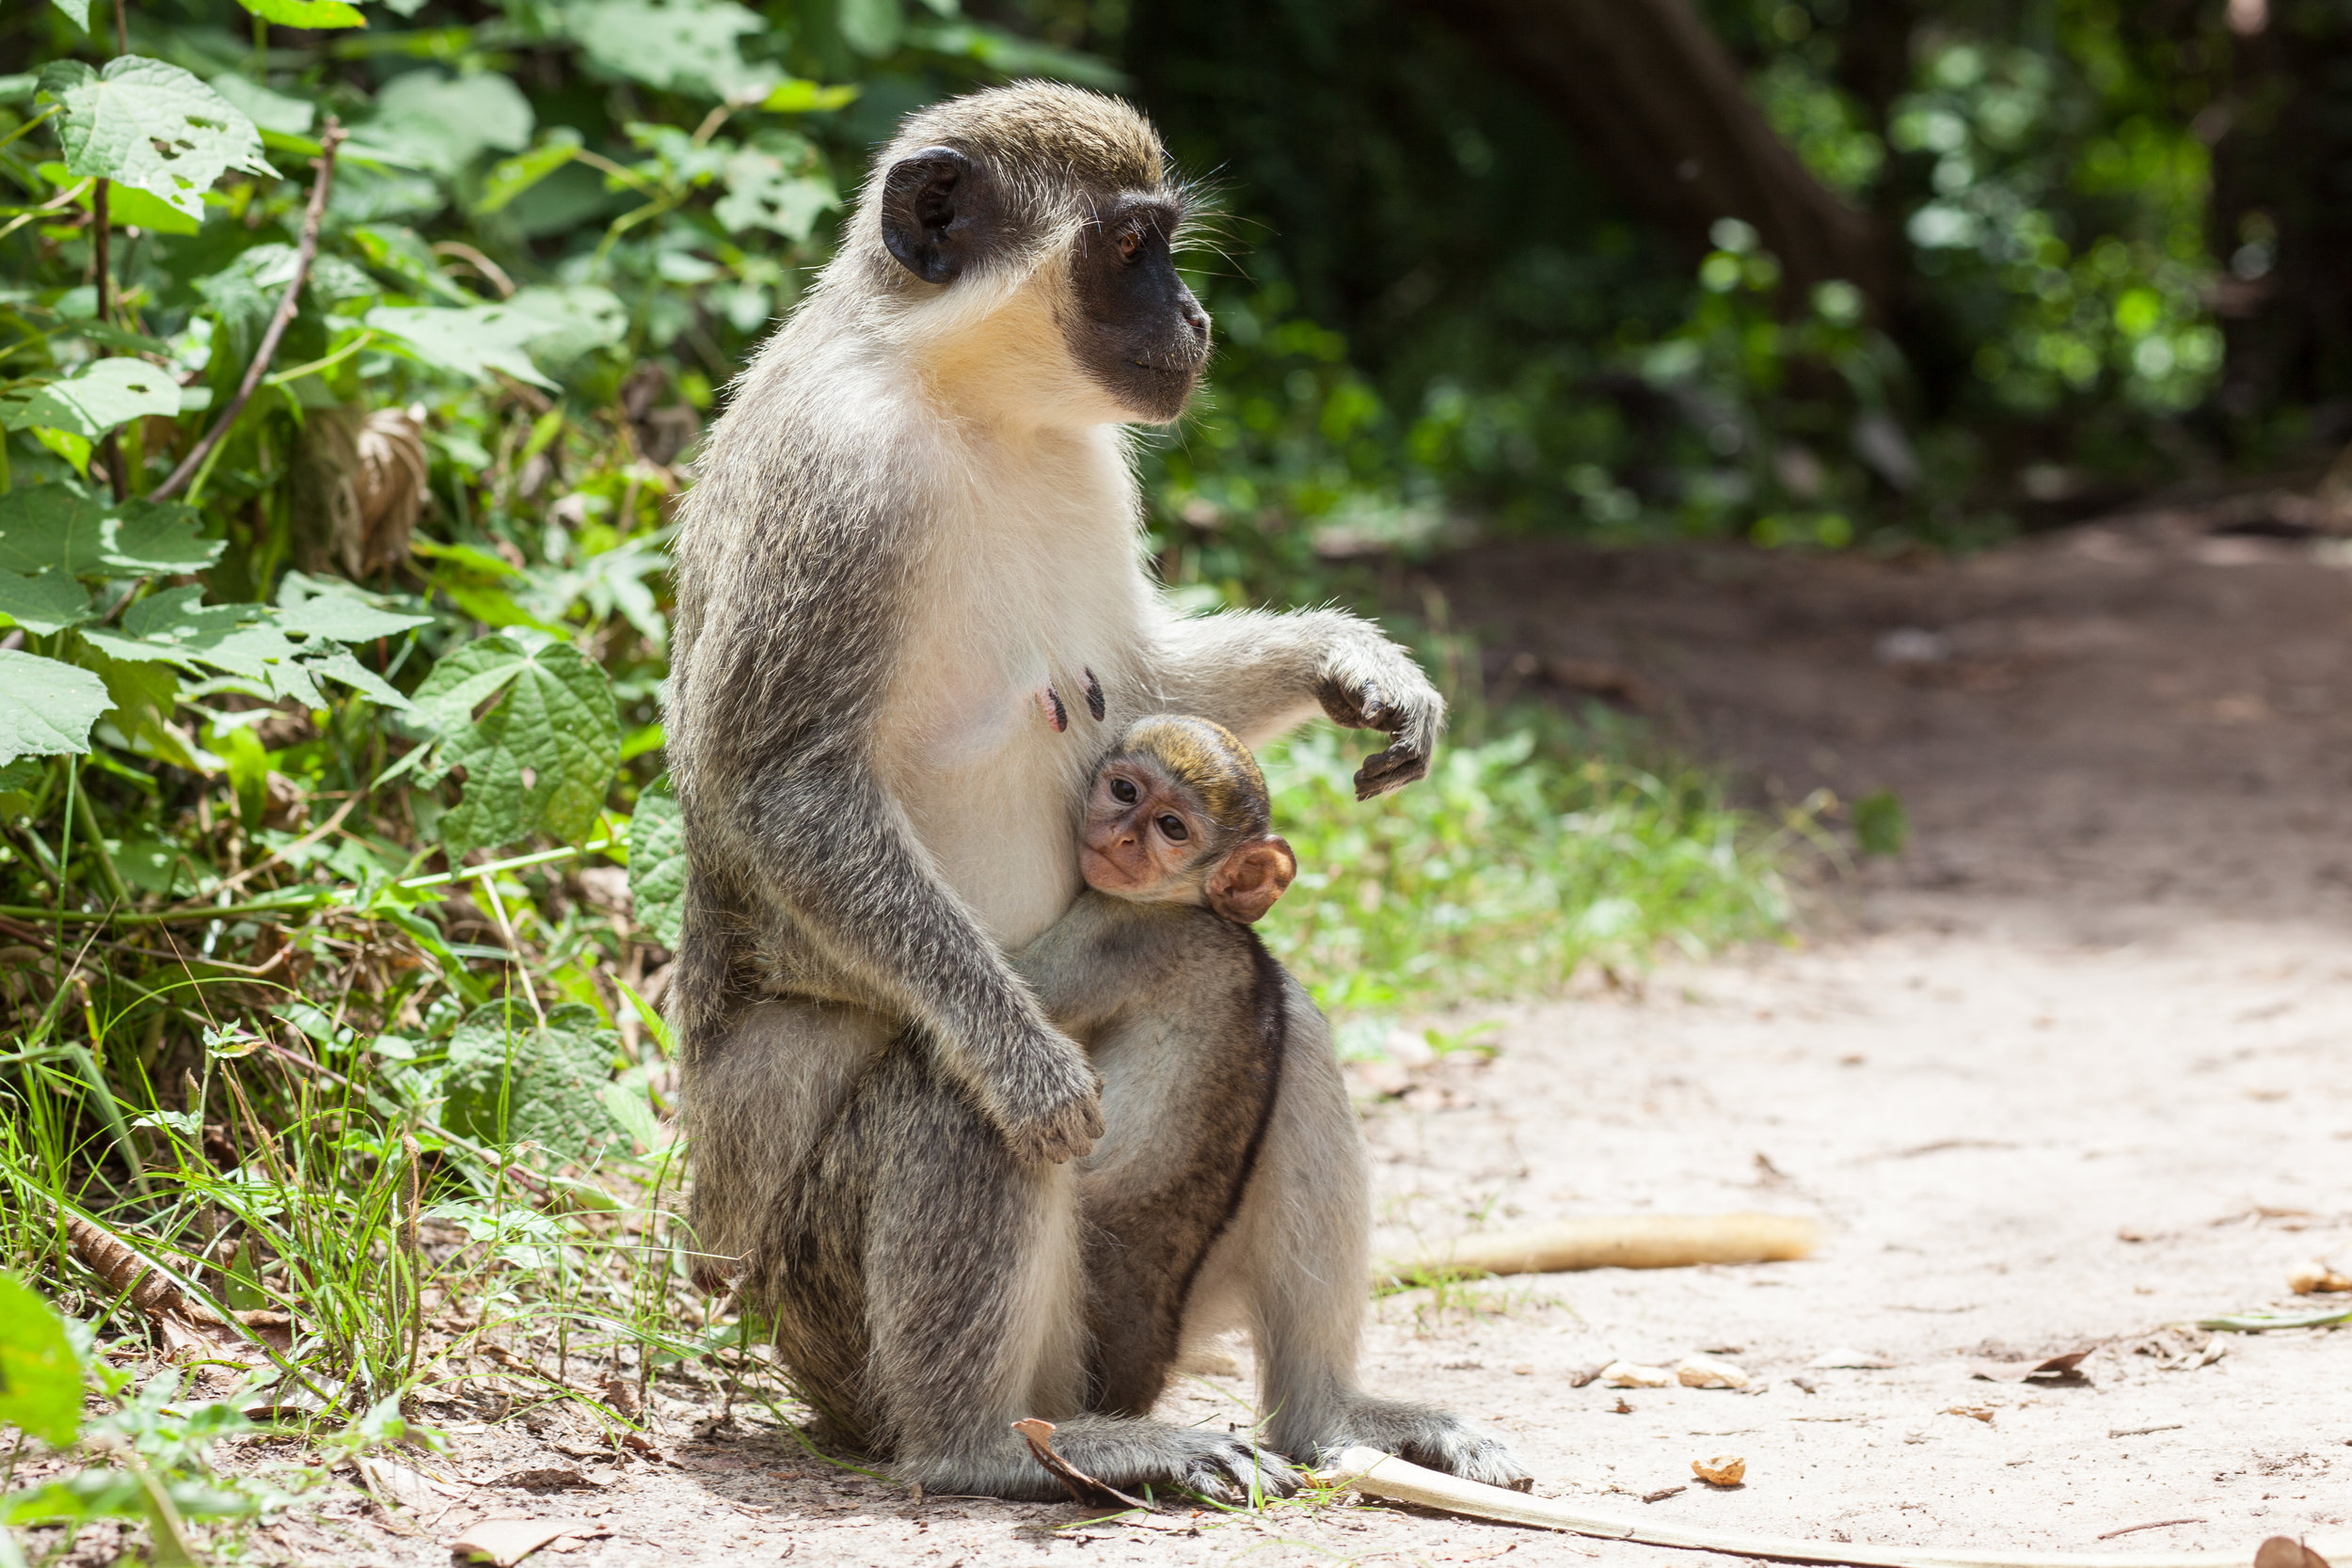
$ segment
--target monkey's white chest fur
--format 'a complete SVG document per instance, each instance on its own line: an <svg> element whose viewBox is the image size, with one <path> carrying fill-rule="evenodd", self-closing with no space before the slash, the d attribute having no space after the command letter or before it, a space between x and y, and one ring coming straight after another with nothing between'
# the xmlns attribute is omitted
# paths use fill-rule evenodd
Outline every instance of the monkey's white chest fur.
<svg viewBox="0 0 2352 1568"><path fill-rule="evenodd" d="M908 628L876 732L885 739L879 772L943 875L999 944L1024 944L1057 918L1080 887L1075 848L1077 812L1087 779L1121 723L1136 714L1152 594L1138 560L1135 492L1113 430L1049 434L1016 444L973 436L960 483L939 494L927 522L913 602L926 607L920 621ZM1089 704L1089 684L1102 692L1105 713L1097 720Z"/></svg>

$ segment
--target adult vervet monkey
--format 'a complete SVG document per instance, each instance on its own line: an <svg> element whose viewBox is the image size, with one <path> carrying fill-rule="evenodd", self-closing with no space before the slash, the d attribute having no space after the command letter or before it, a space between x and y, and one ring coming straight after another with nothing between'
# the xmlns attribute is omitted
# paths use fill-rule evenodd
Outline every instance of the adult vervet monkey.
<svg viewBox="0 0 2352 1568"><path fill-rule="evenodd" d="M682 510L668 740L691 865L680 960L668 1005L682 1044L695 1175L691 1216L706 1254L739 1261L738 1290L771 1316L798 1384L841 1435L935 1492L1057 1495L1009 1423L1032 1415L1062 1423L1057 1444L1074 1465L1118 1487L1291 1485L1294 1472L1241 1437L1088 1411L1080 1205L1073 1164L1121 1114L1076 1044L1048 1021L1004 955L1048 928L1077 894L1076 811L1097 757L1140 714L1198 713L1256 743L1317 711L1392 738L1358 774L1365 797L1422 776L1443 720L1442 701L1410 659L1367 623L1334 611L1181 618L1157 595L1141 563L1137 497L1121 424L1177 418L1209 353L1209 324L1170 259L1184 206L1149 122L1112 98L1026 83L922 110L880 155L833 262L738 383ZM1349 1440L1395 1441L1354 1384L1353 1347L1309 1334L1260 1348L1304 1394L1272 1418L1292 1458ZM1276 1117L1256 1180L1289 1183L1270 1204L1303 1226L1322 1216L1318 1160ZM1265 1256L1263 1299L1311 1307L1363 1277L1309 1278ZM1466 1431L1457 1466L1480 1475L1483 1453Z"/></svg>

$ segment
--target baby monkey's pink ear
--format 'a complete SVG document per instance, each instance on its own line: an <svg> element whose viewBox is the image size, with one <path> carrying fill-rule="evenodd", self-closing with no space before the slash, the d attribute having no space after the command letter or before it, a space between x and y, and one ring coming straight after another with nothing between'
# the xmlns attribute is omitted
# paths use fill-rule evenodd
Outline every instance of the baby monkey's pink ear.
<svg viewBox="0 0 2352 1568"><path fill-rule="evenodd" d="M1279 837L1271 835L1246 842L1232 851L1206 882L1205 893L1208 906L1221 916L1246 925L1261 919L1290 885L1298 866L1289 844Z"/></svg>

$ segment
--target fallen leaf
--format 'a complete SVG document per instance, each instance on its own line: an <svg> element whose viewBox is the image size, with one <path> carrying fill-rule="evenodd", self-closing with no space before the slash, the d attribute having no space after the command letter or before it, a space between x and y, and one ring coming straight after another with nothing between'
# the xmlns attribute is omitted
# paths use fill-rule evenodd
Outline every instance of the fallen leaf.
<svg viewBox="0 0 2352 1568"><path fill-rule="evenodd" d="M1944 1413L1974 1418L1990 1425L1994 1422L1996 1413L1996 1406L1969 1406L1956 1405L1951 1407L1947 1407Z"/></svg>
<svg viewBox="0 0 2352 1568"><path fill-rule="evenodd" d="M1679 1484L1642 1495L1641 1499L1645 1504L1653 1504L1687 1491L1687 1485Z"/></svg>
<svg viewBox="0 0 2352 1568"><path fill-rule="evenodd" d="M1883 1355L1848 1347L1839 1347L1823 1353L1810 1363L1811 1368L1819 1370L1887 1370L1897 1365L1894 1361Z"/></svg>
<svg viewBox="0 0 2352 1568"><path fill-rule="evenodd" d="M579 1519L529 1520L510 1517L488 1518L474 1524L449 1544L452 1556L465 1562L488 1562L495 1568L511 1568L525 1558L566 1535L599 1533L605 1528L593 1521Z"/></svg>
<svg viewBox="0 0 2352 1568"><path fill-rule="evenodd" d="M2274 1536L2264 1541L2257 1549L2253 1568L2330 1568L2327 1560L2296 1539L2283 1536Z"/></svg>
<svg viewBox="0 0 2352 1568"><path fill-rule="evenodd" d="M1727 1488L1742 1484L1745 1473L1745 1460L1740 1456L1724 1455L1707 1460L1693 1460L1691 1465L1693 1474L1709 1485Z"/></svg>
<svg viewBox="0 0 2352 1568"><path fill-rule="evenodd" d="M2078 1370L2079 1363L2099 1347L2093 1344L2034 1363L2017 1362L1979 1361L1972 1370L1972 1377L1984 1381L2019 1383L2034 1380L2055 1383L2079 1383L2088 1381Z"/></svg>
<svg viewBox="0 0 2352 1568"><path fill-rule="evenodd" d="M1632 1414L1635 1408L1620 1395L1613 1407L1612 1413L1620 1414Z"/></svg>
<svg viewBox="0 0 2352 1568"><path fill-rule="evenodd" d="M2352 1277L2339 1272L2327 1260L2315 1259L2292 1271L2288 1280L2290 1289L2296 1294L2352 1292Z"/></svg>
<svg viewBox="0 0 2352 1568"><path fill-rule="evenodd" d="M1610 1364L1602 1371L1601 1378L1609 1386L1624 1388L1671 1386L1675 1382L1675 1374L1666 1369L1618 1361Z"/></svg>
<svg viewBox="0 0 2352 1568"><path fill-rule="evenodd" d="M381 1456L360 1456L356 1463L365 1487L387 1511L400 1507L421 1509L437 1502L439 1498L464 1497L463 1490L445 1484L407 1465Z"/></svg>
<svg viewBox="0 0 2352 1568"><path fill-rule="evenodd" d="M1586 1386L1598 1379L1605 1370L1605 1364L1595 1363L1572 1369L1567 1374L1567 1380L1571 1387Z"/></svg>
<svg viewBox="0 0 2352 1568"><path fill-rule="evenodd" d="M1727 1360L1703 1355L1693 1354L1683 1359L1676 1369L1677 1380L1685 1387L1743 1389L1751 1385L1750 1375L1741 1368Z"/></svg>

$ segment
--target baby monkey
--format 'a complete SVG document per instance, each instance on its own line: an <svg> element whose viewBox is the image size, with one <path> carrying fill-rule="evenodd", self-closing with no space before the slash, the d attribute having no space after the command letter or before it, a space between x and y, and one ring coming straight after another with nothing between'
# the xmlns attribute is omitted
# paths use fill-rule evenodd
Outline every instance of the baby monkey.
<svg viewBox="0 0 2352 1568"><path fill-rule="evenodd" d="M1184 1351L1230 1327L1247 1328L1254 1350L1266 1449L1307 1465L1358 1442L1491 1483L1525 1486L1527 1473L1502 1440L1437 1408L1367 1395L1355 1381L1368 1274L1370 1211L1364 1155L1326 1021L1249 927L1285 892L1298 867L1289 845L1272 833L1266 784L1250 752L1231 732L1200 718L1159 716L1137 721L1099 766L1087 796L1079 858L1088 887L1068 913L1014 959L1050 1018L1084 1046L1101 1079L1105 1134L1077 1169L1089 1336L1088 1409L1108 1418L1149 1416Z"/></svg>
<svg viewBox="0 0 2352 1568"><path fill-rule="evenodd" d="M1248 749L1225 728L1200 718L1161 715L1136 721L1098 767L1087 798L1079 848L1086 891L1066 915L1015 958L1051 1019L1083 1045L1104 1084L1107 1133L1078 1167L1091 1336L1089 1405L1102 1413L1146 1416L1159 1396L1186 1339L1186 1323L1203 1264L1242 1207L1281 1084L1292 1006L1308 1005L1248 926L1265 914L1296 875L1290 845L1272 833L1266 783Z"/></svg>

